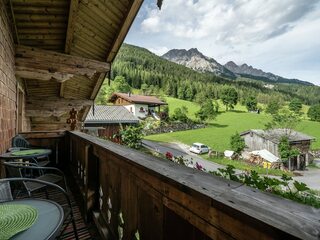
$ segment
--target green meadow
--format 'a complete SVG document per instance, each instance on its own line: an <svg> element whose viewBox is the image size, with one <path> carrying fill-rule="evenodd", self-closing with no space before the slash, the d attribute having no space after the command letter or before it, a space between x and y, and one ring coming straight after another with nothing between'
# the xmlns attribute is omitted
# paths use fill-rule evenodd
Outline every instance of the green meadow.
<svg viewBox="0 0 320 240"><path fill-rule="evenodd" d="M271 116L263 113L259 114L247 112L245 107L241 105L237 105L233 111L227 112L224 111L224 106L220 102L220 112L216 119L210 122L206 128L202 129L184 131L147 136L146 139L165 142L181 142L190 145L194 142L201 142L208 145L213 149L219 151L223 151L230 148L229 146L230 138L235 132L242 132L251 129L263 129L266 123L271 120ZM316 141L312 145L312 149L320 149L320 123L307 120L303 120L295 129L316 138ZM188 109L189 118L195 119L195 113L200 109L199 105L195 103L168 97L167 102L169 106L169 111L170 115L173 114L175 108L186 106ZM308 109L305 106L304 109Z"/></svg>

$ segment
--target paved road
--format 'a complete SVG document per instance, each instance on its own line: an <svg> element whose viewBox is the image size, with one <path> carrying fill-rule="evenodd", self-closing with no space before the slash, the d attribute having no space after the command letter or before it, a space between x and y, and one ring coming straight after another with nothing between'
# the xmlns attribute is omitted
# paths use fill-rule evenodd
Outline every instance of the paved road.
<svg viewBox="0 0 320 240"><path fill-rule="evenodd" d="M206 171L217 171L218 168L225 168L224 165L217 164L204 159L198 155L192 153L188 151L188 146L182 145L184 144L167 143L151 141L147 140L142 140L142 144L146 147L153 150L165 155L167 151L171 153L175 156L182 156L192 162L194 167L195 167L197 163L204 167ZM320 190L320 169L314 168L310 168L305 171L301 171L297 172L304 176L299 176L293 177L293 179L302 182L306 183L311 189ZM270 174L269 177L273 177ZM240 172L240 170L236 172Z"/></svg>
<svg viewBox="0 0 320 240"><path fill-rule="evenodd" d="M308 187L312 189L319 190L320 192L320 169L318 168L307 168L307 170L303 171L295 171L297 172L304 176L298 176L294 177L294 180L296 180L300 182L304 182Z"/></svg>
<svg viewBox="0 0 320 240"><path fill-rule="evenodd" d="M193 166L196 167L196 163L200 164L201 166L205 168L206 171L217 171L218 168L225 168L225 166L208 161L204 159L197 155L190 152L184 148L177 144L171 143L165 143L146 140L143 140L142 143L145 147L158 152L165 155L168 152L172 153L175 157L179 156L183 156L187 160L191 161Z"/></svg>

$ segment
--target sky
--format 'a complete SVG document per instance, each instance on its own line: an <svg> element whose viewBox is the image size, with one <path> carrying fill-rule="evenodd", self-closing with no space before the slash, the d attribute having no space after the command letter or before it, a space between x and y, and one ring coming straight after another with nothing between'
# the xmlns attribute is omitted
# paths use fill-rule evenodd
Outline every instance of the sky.
<svg viewBox="0 0 320 240"><path fill-rule="evenodd" d="M196 48L205 55L216 59L219 63L224 64L229 61L233 61L237 64L246 63L267 72L271 72L283 77L300 79L320 85L320 0L164 0L161 11L156 7L156 0L145 0L124 42L146 48L158 55L162 55L171 49L185 49Z"/></svg>

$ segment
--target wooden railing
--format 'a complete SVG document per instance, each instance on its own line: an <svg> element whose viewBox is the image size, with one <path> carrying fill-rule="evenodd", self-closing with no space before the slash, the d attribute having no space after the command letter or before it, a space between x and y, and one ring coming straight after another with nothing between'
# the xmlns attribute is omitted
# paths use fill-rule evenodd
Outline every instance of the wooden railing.
<svg viewBox="0 0 320 240"><path fill-rule="evenodd" d="M320 210L299 204L247 187L235 182L229 181L195 170L184 167L168 161L152 157L131 149L78 132L35 132L22 134L33 144L53 148L52 159L62 167L71 169L82 197L82 209L87 221L94 220L102 236L107 239L320 239Z"/></svg>
<svg viewBox="0 0 320 240"><path fill-rule="evenodd" d="M84 212L88 220L92 216L101 234L107 239L269 239L320 239L320 210L303 205L266 193L261 192L246 186L179 165L172 162L156 158L131 149L78 132L68 132L67 136L69 144L69 158L68 162L82 194Z"/></svg>

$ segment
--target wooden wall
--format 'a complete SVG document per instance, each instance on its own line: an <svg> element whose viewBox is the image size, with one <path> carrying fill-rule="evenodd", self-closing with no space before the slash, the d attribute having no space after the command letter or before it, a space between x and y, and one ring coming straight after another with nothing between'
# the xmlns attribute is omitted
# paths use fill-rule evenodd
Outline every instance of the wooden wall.
<svg viewBox="0 0 320 240"><path fill-rule="evenodd" d="M278 145L268 140L263 138L259 135L255 134L257 133L251 132L253 133L249 133L243 136L245 141L247 151L252 151L264 149L268 150L270 152L276 156L278 156Z"/></svg>
<svg viewBox="0 0 320 240"><path fill-rule="evenodd" d="M129 105L133 104L133 103L126 100L122 98L118 97L117 97L114 103L116 105Z"/></svg>
<svg viewBox="0 0 320 240"><path fill-rule="evenodd" d="M7 1L3 0L0 0L0 153L6 152L4 151L11 146L11 138L15 135L16 131L16 105L17 83L14 72L14 45L13 38L10 27L6 5Z"/></svg>

